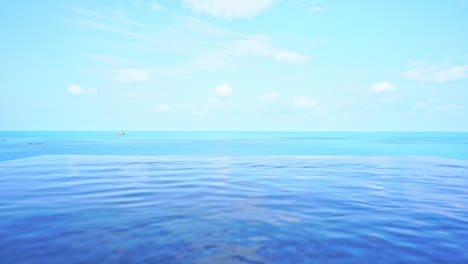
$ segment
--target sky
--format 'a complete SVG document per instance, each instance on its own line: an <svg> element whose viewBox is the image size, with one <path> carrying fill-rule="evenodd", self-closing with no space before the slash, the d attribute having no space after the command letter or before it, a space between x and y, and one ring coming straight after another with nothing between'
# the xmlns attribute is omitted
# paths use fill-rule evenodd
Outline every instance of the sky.
<svg viewBox="0 0 468 264"><path fill-rule="evenodd" d="M468 131L468 0L450 0L377 1L369 0L162 0L42 1L3 1L0 11L0 60L0 130L223 130L316 131Z"/></svg>

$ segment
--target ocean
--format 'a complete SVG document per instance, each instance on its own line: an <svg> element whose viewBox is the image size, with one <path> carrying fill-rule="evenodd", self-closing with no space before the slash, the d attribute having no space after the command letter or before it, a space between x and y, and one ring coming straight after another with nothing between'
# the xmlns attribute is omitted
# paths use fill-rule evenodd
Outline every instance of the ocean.
<svg viewBox="0 0 468 264"><path fill-rule="evenodd" d="M468 137L468 133L414 132L127 132L126 136L117 136L116 132L44 131L0 131L0 263L468 263Z"/></svg>

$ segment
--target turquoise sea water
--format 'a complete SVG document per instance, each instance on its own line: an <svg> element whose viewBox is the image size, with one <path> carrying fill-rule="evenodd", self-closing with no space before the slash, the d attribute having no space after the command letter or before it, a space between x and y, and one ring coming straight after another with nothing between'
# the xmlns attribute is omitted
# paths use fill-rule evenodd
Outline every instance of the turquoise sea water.
<svg viewBox="0 0 468 264"><path fill-rule="evenodd" d="M354 155L421 155L447 157L459 159L468 159L468 133L414 132L129 132L124 136L118 136L112 131L105 132L41 131L0 131L0 140L8 140L0 142L0 160L4 160L50 154L63 155ZM29 145L29 143L42 143L35 145Z"/></svg>
<svg viewBox="0 0 468 264"><path fill-rule="evenodd" d="M124 136L118 136L113 132L25 132L2 131L0 137L0 155L0 263L468 263L468 133L354 133L244 132L129 132Z"/></svg>

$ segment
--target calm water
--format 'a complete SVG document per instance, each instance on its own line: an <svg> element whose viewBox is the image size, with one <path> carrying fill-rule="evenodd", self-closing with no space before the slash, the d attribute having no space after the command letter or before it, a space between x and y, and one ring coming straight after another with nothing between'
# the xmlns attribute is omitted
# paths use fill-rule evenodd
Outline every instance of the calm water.
<svg viewBox="0 0 468 264"><path fill-rule="evenodd" d="M425 155L445 157L468 160L468 133L441 133L437 132L423 133L397 132L127 132L127 136L115 136L116 131L104 132L58 132L40 131L34 132L0 131L0 161L5 160L51 154L60 155L367 155ZM32 146L28 143L40 143Z"/></svg>
<svg viewBox="0 0 468 264"><path fill-rule="evenodd" d="M116 136L109 132L0 132L0 149L0 263L468 263L468 133L273 133L247 132L239 133L191 132L132 132L125 136Z"/></svg>

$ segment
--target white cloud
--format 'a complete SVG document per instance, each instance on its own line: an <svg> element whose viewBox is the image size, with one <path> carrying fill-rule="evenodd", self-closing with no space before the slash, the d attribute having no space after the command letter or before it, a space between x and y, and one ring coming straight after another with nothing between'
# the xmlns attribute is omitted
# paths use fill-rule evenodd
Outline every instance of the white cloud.
<svg viewBox="0 0 468 264"><path fill-rule="evenodd" d="M85 27L109 33L119 34L124 36L133 38L140 43L134 48L140 48L143 44L152 47L156 50L164 50L187 53L193 52L195 57L187 56L188 60L184 65L201 69L231 69L237 65L237 58L246 58L251 59L252 55L269 57L273 58L277 57L279 61L296 63L305 61L308 57L282 46L267 36L260 34L246 34L218 27L202 19L189 17L180 17L180 23L171 24L168 29L159 24L143 22L137 19L132 18L125 14L111 9L100 12L84 9L72 9L73 16L65 20L81 27ZM127 61L109 56L93 56L92 58L100 63L113 65L115 70L106 73L105 77L113 81L124 83L141 82L150 79L150 75L157 74L156 69L118 69ZM148 1L141 0L139 5L143 8L147 8ZM188 72L188 69L177 67L173 70ZM209 38L200 36L200 34L213 36ZM220 3L224 1L217 0L216 3ZM125 44L133 47L132 43Z"/></svg>
<svg viewBox="0 0 468 264"><path fill-rule="evenodd" d="M408 79L416 81L427 82L443 82L455 80L459 80L464 79L468 77L468 65L453 66L444 68L437 66L425 66L423 62L417 61L417 63L410 61L409 64L410 68L405 74Z"/></svg>
<svg viewBox="0 0 468 264"><path fill-rule="evenodd" d="M276 93L269 93L267 94L266 94L259 96L260 99L269 100L279 99L281 96L280 94Z"/></svg>
<svg viewBox="0 0 468 264"><path fill-rule="evenodd" d="M370 90L373 92L378 92L376 93L383 92L388 92L395 91L399 88L394 85L388 82L382 82L380 83L374 83L370 85Z"/></svg>
<svg viewBox="0 0 468 264"><path fill-rule="evenodd" d="M182 19L184 23L182 24L191 32L196 32L208 35L219 37L242 37L243 35L244 34L240 33L220 28L211 24L206 21L202 19L191 17L183 17Z"/></svg>
<svg viewBox="0 0 468 264"><path fill-rule="evenodd" d="M212 70L229 69L235 68L246 59L251 60L253 56L262 56L274 59L276 57L285 63L302 61L307 57L287 47L282 46L267 36L259 34L251 35L221 28L202 19L187 17L180 17L169 25L163 25L147 21L143 19L130 16L128 12L123 12L111 8L100 10L95 10L71 8L71 17L65 18L65 20L77 26L98 30L106 34L110 33L132 38L132 41L122 44L131 48L147 47L158 51L165 50L169 52L183 53L188 60L173 69L188 72L191 68ZM99 62L113 67L104 72L104 77L115 82L126 83L143 82L158 74L157 69L148 68L140 69L126 69L128 62L117 58L107 56L96 56L92 58ZM143 9L147 9L151 0L130 0ZM231 0L234 6L243 4L256 5L256 0ZM216 5L223 5L222 0L210 0ZM200 37L201 33L210 37ZM282 52L288 52L286 56Z"/></svg>
<svg viewBox="0 0 468 264"><path fill-rule="evenodd" d="M192 61L193 65L199 68L208 69L230 69L235 67L235 58L242 57L249 57L250 60L254 56L263 56L274 57L278 51L277 45L267 36L259 34L253 35L244 35L240 38L220 43L214 45L219 45L219 48L208 52L202 56Z"/></svg>
<svg viewBox="0 0 468 264"><path fill-rule="evenodd" d="M148 80L150 76L150 72L145 70L138 69L134 69L128 68L130 69L122 69L114 71L112 73L107 75L107 78L113 81L121 83L128 83L143 82Z"/></svg>
<svg viewBox="0 0 468 264"><path fill-rule="evenodd" d="M408 66L412 66L410 67L421 65L425 63L422 61L409 59L408 62Z"/></svg>
<svg viewBox="0 0 468 264"><path fill-rule="evenodd" d="M276 52L272 39L265 35L259 34L255 34L253 35L243 37L245 38L235 40L227 44L228 49L234 52L257 55L268 55L266 56L274 55Z"/></svg>
<svg viewBox="0 0 468 264"><path fill-rule="evenodd" d="M311 6L312 5L309 9L308 8L309 12L314 13L323 12L327 10L327 8L320 6L320 1L312 0L310 2Z"/></svg>
<svg viewBox="0 0 468 264"><path fill-rule="evenodd" d="M307 61L308 57L306 56L301 55L295 52L285 51L281 51L276 54L275 58L277 61L281 61L293 63L303 63Z"/></svg>
<svg viewBox="0 0 468 264"><path fill-rule="evenodd" d="M417 102L416 105L417 109L427 111L435 111L433 110L440 111L446 111L462 109L463 107L457 104L446 102L444 102L436 98L430 98L429 100Z"/></svg>
<svg viewBox="0 0 468 264"><path fill-rule="evenodd" d="M461 109L462 107L456 104L444 104L446 105L442 105L435 107L436 110L443 111L447 111L452 110Z"/></svg>
<svg viewBox="0 0 468 264"><path fill-rule="evenodd" d="M318 101L317 99L305 96L301 96L297 97L294 97L293 100L294 105L299 108L309 109L318 107Z"/></svg>
<svg viewBox="0 0 468 264"><path fill-rule="evenodd" d="M258 15L264 10L268 8L273 4L273 0L183 0L184 6L187 6L196 11L202 13L210 15L217 17L230 19L239 18L249 18L254 17Z"/></svg>
<svg viewBox="0 0 468 264"><path fill-rule="evenodd" d="M293 101L295 106L302 108L314 107L317 106L317 99L311 97L303 96L297 96L299 97L294 97Z"/></svg>
<svg viewBox="0 0 468 264"><path fill-rule="evenodd" d="M133 4L139 8L146 8L152 11L157 11L161 9L162 9L162 5L156 1L146 0L134 0L133 3Z"/></svg>
<svg viewBox="0 0 468 264"><path fill-rule="evenodd" d="M310 97L306 96L296 96L298 97L293 97L292 103L295 108L301 111L298 112L303 112L308 114L312 114L325 113L325 108L319 104L319 101L315 98Z"/></svg>
<svg viewBox="0 0 468 264"><path fill-rule="evenodd" d="M88 95L91 96L96 96L97 94L97 89L93 88L90 88L86 89L76 84L72 84L68 86L67 91L74 96L79 96L83 95L87 92Z"/></svg>
<svg viewBox="0 0 468 264"><path fill-rule="evenodd" d="M416 105L416 107L421 108L426 108L427 106L428 105L424 102L417 102Z"/></svg>
<svg viewBox="0 0 468 264"><path fill-rule="evenodd" d="M170 109L169 105L164 104L160 104L156 106L156 110L160 112L166 112L170 111Z"/></svg>
<svg viewBox="0 0 468 264"><path fill-rule="evenodd" d="M83 94L85 90L79 85L75 84L72 84L68 87L67 91L74 96L78 96Z"/></svg>
<svg viewBox="0 0 468 264"><path fill-rule="evenodd" d="M215 88L215 95L218 96L227 96L231 95L232 91L231 87L226 83L220 85Z"/></svg>
<svg viewBox="0 0 468 264"><path fill-rule="evenodd" d="M207 53L203 56L193 61L192 64L197 67L208 69L232 68L236 65L233 64L234 58L239 57L247 57L250 59L254 56L261 56L270 57L282 62L295 63L302 63L307 61L307 56L301 55L298 53L285 50L267 36L260 34L253 34L255 35L244 36L241 38L222 43L221 48Z"/></svg>
<svg viewBox="0 0 468 264"><path fill-rule="evenodd" d="M314 6L316 7L313 7L309 8L309 11L313 13L322 12L326 11L326 8L322 7Z"/></svg>
<svg viewBox="0 0 468 264"><path fill-rule="evenodd" d="M138 23L127 19L123 21L107 16L110 14L103 15L92 11L81 9L73 10L79 17L64 19L69 22L77 25L91 28L103 31L110 32L132 37L137 39L144 40L148 40L148 38L143 34L134 29L130 29L127 25L135 25Z"/></svg>
<svg viewBox="0 0 468 264"><path fill-rule="evenodd" d="M308 60L307 56L301 55L298 53L285 50L279 47L272 39L265 35L259 34L248 36L242 39L235 40L228 44L228 48L232 50L233 52L242 53L249 55L270 56L274 58L279 61L294 63L302 63Z"/></svg>

